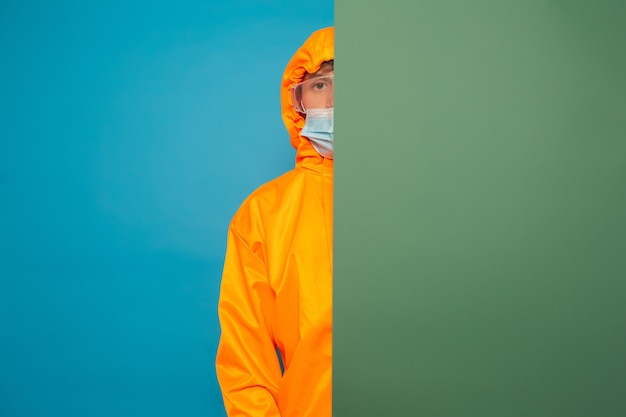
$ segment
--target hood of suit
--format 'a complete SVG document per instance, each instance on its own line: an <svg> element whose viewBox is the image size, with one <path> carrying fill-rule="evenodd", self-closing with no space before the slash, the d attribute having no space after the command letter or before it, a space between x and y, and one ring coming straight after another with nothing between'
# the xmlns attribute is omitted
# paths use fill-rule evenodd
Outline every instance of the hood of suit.
<svg viewBox="0 0 626 417"><path fill-rule="evenodd" d="M323 160L306 137L301 136L301 131L305 123L305 118L294 109L290 92L292 86L302 81L305 74L317 72L323 62L334 60L334 27L328 27L314 32L295 53L287 65L283 75L281 86L281 95L282 117L290 137L291 144L297 150L296 159L297 165L305 159L314 158Z"/></svg>

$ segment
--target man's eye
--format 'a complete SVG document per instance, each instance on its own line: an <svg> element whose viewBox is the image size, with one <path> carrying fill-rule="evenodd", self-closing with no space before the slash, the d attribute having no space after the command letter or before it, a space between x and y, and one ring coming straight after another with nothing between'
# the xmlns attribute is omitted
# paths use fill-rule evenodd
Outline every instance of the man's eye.
<svg viewBox="0 0 626 417"><path fill-rule="evenodd" d="M326 84L322 82L318 82L314 84L314 88L318 89L322 89L325 88Z"/></svg>

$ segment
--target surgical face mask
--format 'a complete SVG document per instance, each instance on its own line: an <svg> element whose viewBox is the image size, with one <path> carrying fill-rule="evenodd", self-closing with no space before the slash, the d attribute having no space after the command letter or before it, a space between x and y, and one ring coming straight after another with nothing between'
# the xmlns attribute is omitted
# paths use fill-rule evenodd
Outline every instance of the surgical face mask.
<svg viewBox="0 0 626 417"><path fill-rule="evenodd" d="M308 138L317 152L322 156L326 158L333 159L333 141L334 125L333 121L334 111L333 107L324 109L307 109L305 124L302 130L301 135Z"/></svg>

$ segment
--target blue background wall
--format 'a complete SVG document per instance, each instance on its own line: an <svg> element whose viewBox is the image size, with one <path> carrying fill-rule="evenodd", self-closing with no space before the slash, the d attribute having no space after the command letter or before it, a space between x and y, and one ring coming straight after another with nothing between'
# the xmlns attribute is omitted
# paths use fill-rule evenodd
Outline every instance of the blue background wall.
<svg viewBox="0 0 626 417"><path fill-rule="evenodd" d="M80 1L1 1L0 9L0 416L217 416L225 415L213 365L219 334L216 308L228 221L247 194L262 183L293 167L295 157L280 117L279 88L281 74L291 55L313 30L333 24L333 2L324 0L302 9L287 0L218 2L185 0L165 2Z"/></svg>

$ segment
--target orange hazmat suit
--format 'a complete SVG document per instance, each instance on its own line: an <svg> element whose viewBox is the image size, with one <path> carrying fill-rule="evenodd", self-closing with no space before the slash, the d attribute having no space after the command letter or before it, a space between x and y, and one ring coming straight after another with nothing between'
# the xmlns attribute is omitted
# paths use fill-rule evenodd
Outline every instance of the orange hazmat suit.
<svg viewBox="0 0 626 417"><path fill-rule="evenodd" d="M282 117L290 136L291 144L297 149L295 168L258 188L244 202L235 215L230 225L218 309L222 331L216 359L216 369L228 416L330 417L332 413L331 396L332 362L332 245L333 223L333 160L321 157L308 140L300 134L305 122L303 116L295 111L291 102L290 87L302 81L304 74L316 72L324 61L334 60L334 31L332 27L315 31L294 55L286 67L281 84ZM284 367L282 375L277 349Z"/></svg>

